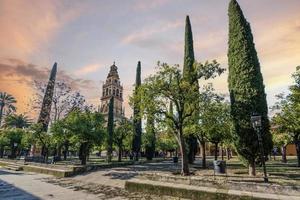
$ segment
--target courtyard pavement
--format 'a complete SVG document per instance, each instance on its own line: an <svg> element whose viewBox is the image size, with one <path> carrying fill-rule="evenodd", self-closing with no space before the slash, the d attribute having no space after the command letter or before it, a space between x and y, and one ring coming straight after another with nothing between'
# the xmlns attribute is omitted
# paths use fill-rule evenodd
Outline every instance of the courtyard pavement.
<svg viewBox="0 0 300 200"><path fill-rule="evenodd" d="M139 165L130 165L123 167L118 167L116 168L99 170L95 172L88 172L84 174L74 177L75 180L100 184L117 187L124 188L125 184L126 181L136 177L137 176L141 173L145 173L162 172L168 173L177 171L180 172L180 165L178 164L174 164L173 162L169 161L165 161L161 162L155 163L150 163Z"/></svg>
<svg viewBox="0 0 300 200"><path fill-rule="evenodd" d="M133 193L129 193L124 189L125 181L136 177L140 172L151 172L156 171L158 172L179 170L179 166L167 161L165 162L144 164L142 165L133 165L109 169L104 169L94 172L90 172L70 178L58 178L48 175L25 172L15 172L0 168L0 200L25 200L46 199L71 200L78 199L82 200L99 199L106 199L104 200L112 199L116 200L137 199L152 199L156 200L161 199L174 199L171 197L160 197L147 194Z"/></svg>
<svg viewBox="0 0 300 200"><path fill-rule="evenodd" d="M25 172L17 172L6 170L0 167L0 200L22 200L45 199L72 200L76 199L85 200L93 199L114 200L126 200L130 199L139 200L159 200L164 199L173 200L179 198L167 196L156 196L152 194L140 193L130 193L124 189L126 180L135 179L140 173L151 173L155 172L159 173L163 172L163 174L175 172L180 172L180 165L169 161L163 161L163 162L132 165L107 169L101 169L97 171L85 173L74 177L64 178L58 178L48 175ZM293 198L286 196L282 199L293 199ZM171 182L167 184L173 185ZM297 196L295 199L299 199Z"/></svg>
<svg viewBox="0 0 300 200"><path fill-rule="evenodd" d="M0 168L0 200L29 200L44 199L67 200L81 199L85 200L98 199L96 195L87 193L82 191L76 191L72 190L56 185L43 181L43 179L52 177L48 175L39 174L24 172L16 172L7 170Z"/></svg>

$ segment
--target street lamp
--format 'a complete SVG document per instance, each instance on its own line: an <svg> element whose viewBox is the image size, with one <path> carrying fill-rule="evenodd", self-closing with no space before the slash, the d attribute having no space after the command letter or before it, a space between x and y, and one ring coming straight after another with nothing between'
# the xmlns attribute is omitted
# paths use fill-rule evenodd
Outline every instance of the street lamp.
<svg viewBox="0 0 300 200"><path fill-rule="evenodd" d="M258 137L258 141L260 150L260 155L263 168L264 176L264 182L267 183L268 181L267 173L266 171L265 158L263 146L262 141L261 130L262 124L261 120L261 116L257 114L253 114L251 117L251 122L253 127L256 132Z"/></svg>

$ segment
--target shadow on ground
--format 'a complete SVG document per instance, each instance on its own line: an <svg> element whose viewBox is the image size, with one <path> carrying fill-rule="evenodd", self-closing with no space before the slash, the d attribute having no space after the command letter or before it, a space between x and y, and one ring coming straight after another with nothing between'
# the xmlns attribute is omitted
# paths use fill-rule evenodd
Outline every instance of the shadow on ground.
<svg viewBox="0 0 300 200"><path fill-rule="evenodd" d="M180 165L178 164L174 164L173 162L169 161L162 161L164 162L154 163L150 163L139 165L141 164L135 165L130 165L123 167L117 167L109 169L99 169L96 171L92 171L86 172L77 176L86 176L90 174L92 174L96 172L103 172L103 176L109 177L112 179L124 180L128 180L133 178L139 175L139 173L144 172L150 171L155 173L156 172L166 172L170 173L175 172L180 172Z"/></svg>
<svg viewBox="0 0 300 200"><path fill-rule="evenodd" d="M14 185L2 180L1 179L1 175L14 175L16 174L21 175L24 173L19 173L4 171L0 169L0 199L11 200L18 200L16 199L25 200L36 200L41 199L37 197L15 186Z"/></svg>

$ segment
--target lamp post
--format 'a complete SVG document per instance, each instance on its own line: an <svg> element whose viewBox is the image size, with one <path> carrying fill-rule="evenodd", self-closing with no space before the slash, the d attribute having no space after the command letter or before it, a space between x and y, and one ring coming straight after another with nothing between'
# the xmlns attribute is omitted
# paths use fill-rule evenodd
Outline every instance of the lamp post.
<svg viewBox="0 0 300 200"><path fill-rule="evenodd" d="M261 129L262 124L261 120L261 116L256 114L253 114L251 117L251 122L253 127L256 132L258 137L258 141L260 150L260 155L263 168L264 176L264 182L267 183L268 183L268 179L266 170L265 159L264 151L262 142Z"/></svg>

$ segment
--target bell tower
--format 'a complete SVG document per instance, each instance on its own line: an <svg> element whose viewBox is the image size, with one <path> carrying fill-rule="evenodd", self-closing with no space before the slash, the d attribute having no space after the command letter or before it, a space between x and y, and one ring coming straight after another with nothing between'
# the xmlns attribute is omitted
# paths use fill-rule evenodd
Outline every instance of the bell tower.
<svg viewBox="0 0 300 200"><path fill-rule="evenodd" d="M117 121L118 120L122 119L124 116L124 110L122 106L123 100L123 87L120 83L120 79L118 73L118 69L114 62L112 66L111 66L106 80L102 87L102 95L101 100L100 113L101 111L106 119L107 119L108 115L109 105L108 106L111 97L114 96L114 117Z"/></svg>

